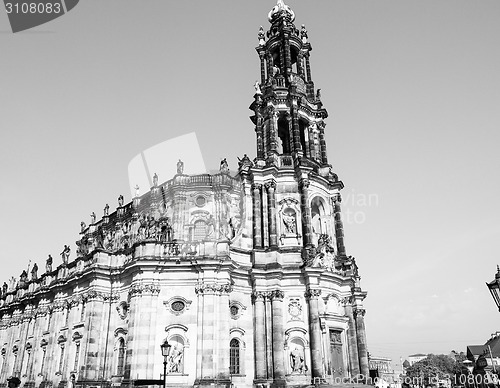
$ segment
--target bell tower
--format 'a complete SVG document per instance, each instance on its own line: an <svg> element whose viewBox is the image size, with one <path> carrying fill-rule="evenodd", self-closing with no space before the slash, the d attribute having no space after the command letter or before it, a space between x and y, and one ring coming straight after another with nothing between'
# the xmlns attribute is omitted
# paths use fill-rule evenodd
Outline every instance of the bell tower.
<svg viewBox="0 0 500 388"><path fill-rule="evenodd" d="M256 50L260 59L260 82L256 82L254 101L249 108L255 113L251 118L254 124L257 137L257 160L261 163L278 167L291 165L295 167L308 166L317 170L329 167L324 136L324 120L328 115L327 111L323 108L319 89L315 90L311 74L310 58L311 46L305 24L299 30L294 26L295 15L292 9L281 0L274 6L267 17L272 27L265 33L261 25L258 35L259 44Z"/></svg>

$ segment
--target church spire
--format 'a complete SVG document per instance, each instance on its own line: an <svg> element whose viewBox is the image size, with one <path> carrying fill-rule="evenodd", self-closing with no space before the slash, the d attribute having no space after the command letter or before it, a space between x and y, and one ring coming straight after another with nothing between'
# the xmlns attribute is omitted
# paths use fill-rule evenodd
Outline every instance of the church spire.
<svg viewBox="0 0 500 388"><path fill-rule="evenodd" d="M273 165L277 167L296 168L304 163L318 172L328 166L324 136L324 120L328 115L321 102L319 88L316 92L311 75L310 53L312 49L305 26L303 24L300 30L294 25L295 13L283 0L278 0L267 16L271 26L266 33L262 26L257 34L259 43L256 49L260 59L260 80L256 86L256 93L250 109L256 114L251 118L256 127L257 141L257 159L264 165Z"/></svg>

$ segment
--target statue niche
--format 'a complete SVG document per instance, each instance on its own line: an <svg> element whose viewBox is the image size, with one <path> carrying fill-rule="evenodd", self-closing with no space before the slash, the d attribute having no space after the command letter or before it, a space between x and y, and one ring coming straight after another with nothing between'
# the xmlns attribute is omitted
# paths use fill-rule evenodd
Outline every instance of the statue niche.
<svg viewBox="0 0 500 388"><path fill-rule="evenodd" d="M300 217L299 202L293 198L285 198L279 202L279 225L280 245L296 245L300 244L301 232L301 225L299 221Z"/></svg>

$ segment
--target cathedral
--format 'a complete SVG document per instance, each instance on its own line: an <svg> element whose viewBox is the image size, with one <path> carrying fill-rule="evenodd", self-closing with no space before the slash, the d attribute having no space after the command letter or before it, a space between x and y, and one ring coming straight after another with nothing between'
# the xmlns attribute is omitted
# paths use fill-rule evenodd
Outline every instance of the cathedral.
<svg viewBox="0 0 500 388"><path fill-rule="evenodd" d="M231 174L224 159L217 174L185 175L183 161L179 160L175 176L160 184L155 173L150 190L126 203L121 195L114 211L107 204L100 219L93 214L89 226L82 222L74 261L69 259L71 247L64 247L62 264L53 267L50 255L42 269L36 266L2 287L0 295L0 382L17 375L23 387L129 387L148 380L164 381L168 387L222 386L227 387L270 387L303 386L324 381L340 381L369 375L363 303L367 293L361 289L356 260L346 253L341 212L341 182L329 163L325 138L326 111L311 76L311 46L305 25L296 28L294 11L281 0L268 13L269 29L259 28L257 52L261 71L250 106L256 138L253 161L245 154L239 160L237 173ZM169 345L169 355L162 356L162 346Z"/></svg>

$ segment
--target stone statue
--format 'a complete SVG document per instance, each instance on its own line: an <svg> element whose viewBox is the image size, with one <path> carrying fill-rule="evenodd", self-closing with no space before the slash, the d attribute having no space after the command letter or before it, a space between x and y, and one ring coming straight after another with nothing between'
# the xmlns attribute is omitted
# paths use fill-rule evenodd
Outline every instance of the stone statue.
<svg viewBox="0 0 500 388"><path fill-rule="evenodd" d="M308 35L306 28L304 24L302 24L301 29L301 38L303 42L303 43L307 43Z"/></svg>
<svg viewBox="0 0 500 388"><path fill-rule="evenodd" d="M52 267L53 259L51 255L49 254L47 259L46 262L46 273L48 273L52 272Z"/></svg>
<svg viewBox="0 0 500 388"><path fill-rule="evenodd" d="M278 75L280 74L280 70L277 66L273 65L272 69L273 77Z"/></svg>
<svg viewBox="0 0 500 388"><path fill-rule="evenodd" d="M228 164L226 158L224 158L220 163L220 171L224 173L230 172L229 171Z"/></svg>
<svg viewBox="0 0 500 388"><path fill-rule="evenodd" d="M255 81L254 87L257 95L258 93L259 95L263 93L262 92L260 88L260 85L258 81Z"/></svg>
<svg viewBox="0 0 500 388"><path fill-rule="evenodd" d="M137 183L135 187L134 186L135 192L135 197L139 197L139 190L140 188Z"/></svg>
<svg viewBox="0 0 500 388"><path fill-rule="evenodd" d="M158 175L155 173L154 172L153 179L153 185L155 188L158 184Z"/></svg>
<svg viewBox="0 0 500 388"><path fill-rule="evenodd" d="M183 174L184 164L181 160L180 158L177 163L177 174Z"/></svg>
<svg viewBox="0 0 500 388"><path fill-rule="evenodd" d="M252 164L251 160L248 158L247 154L244 154L243 158L238 158L238 165L240 169L242 166L249 165L251 166Z"/></svg>
<svg viewBox="0 0 500 388"><path fill-rule="evenodd" d="M258 34L259 43L260 45L264 45L265 43L265 37L264 30L262 26L260 26Z"/></svg>
<svg viewBox="0 0 500 388"><path fill-rule="evenodd" d="M68 245L64 245L64 248L60 255L61 255L63 264L67 264L70 254L70 247Z"/></svg>
<svg viewBox="0 0 500 388"><path fill-rule="evenodd" d="M4 282L2 286L2 295L5 296L8 290L8 286L6 282Z"/></svg>
<svg viewBox="0 0 500 388"><path fill-rule="evenodd" d="M321 89L317 89L316 96L316 100L320 100L321 98Z"/></svg>
<svg viewBox="0 0 500 388"><path fill-rule="evenodd" d="M296 229L296 223L295 216L292 214L283 213L283 221L285 229L285 233L289 234L293 234L297 232Z"/></svg>
<svg viewBox="0 0 500 388"><path fill-rule="evenodd" d="M301 352L296 346L295 348L290 354L290 364L292 371L292 373L305 373L306 370L307 372L307 368L304 361L304 357L303 352Z"/></svg>
<svg viewBox="0 0 500 388"><path fill-rule="evenodd" d="M118 198L118 203L119 207L123 207L124 203L124 199L123 195L120 195Z"/></svg>
<svg viewBox="0 0 500 388"><path fill-rule="evenodd" d="M21 282L25 282L26 281L28 276L26 270L23 270L20 276L20 280Z"/></svg>
<svg viewBox="0 0 500 388"><path fill-rule="evenodd" d="M109 216L109 204L106 204L104 208L104 216Z"/></svg>
<svg viewBox="0 0 500 388"><path fill-rule="evenodd" d="M31 270L31 280L35 280L37 279L37 275L38 267L36 263L35 262Z"/></svg>
<svg viewBox="0 0 500 388"><path fill-rule="evenodd" d="M86 227L85 221L84 223L82 220L81 225L81 233L83 233L85 231Z"/></svg>
<svg viewBox="0 0 500 388"><path fill-rule="evenodd" d="M90 214L91 220L91 224L95 224L96 220L96 216L95 212L93 212Z"/></svg>
<svg viewBox="0 0 500 388"><path fill-rule="evenodd" d="M169 359L169 373L182 373L183 350L183 347L179 346L174 346L171 352Z"/></svg>

